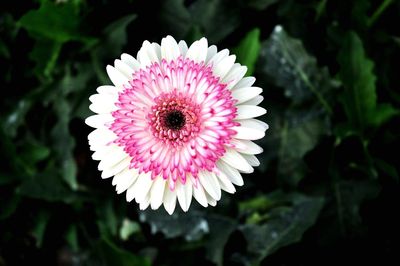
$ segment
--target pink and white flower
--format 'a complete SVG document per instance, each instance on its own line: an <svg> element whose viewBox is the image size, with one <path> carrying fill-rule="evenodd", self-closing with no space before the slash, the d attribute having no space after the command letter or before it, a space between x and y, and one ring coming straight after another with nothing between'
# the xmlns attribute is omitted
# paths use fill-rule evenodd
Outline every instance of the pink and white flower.
<svg viewBox="0 0 400 266"><path fill-rule="evenodd" d="M87 118L85 123L96 129L88 135L90 149L94 152L92 159L100 161L98 168L102 172L101 178L113 177L112 184L116 186L117 194L126 191L126 201L136 200L142 210L149 206L153 209L157 209L163 204L168 213L173 214L177 200L184 211L188 210L193 196L203 207L214 206L221 197L221 190L231 193L235 192L235 185L239 186L243 185L242 173L252 173L259 162L255 155L262 152L262 148L251 141L263 138L268 125L254 118L266 113L265 109L257 106L264 98L260 95L263 89L252 86L255 81L255 77L244 77L247 68L235 62L235 55L230 55L227 49L218 52L215 45L208 46L206 37L196 41L188 48L185 41L176 42L173 37L169 36L162 39L161 45L145 41L135 58L127 54L122 54L121 59L115 60L114 66L107 65L107 72L113 84L97 87L97 93L89 98L92 103L88 108L97 114Z"/></svg>

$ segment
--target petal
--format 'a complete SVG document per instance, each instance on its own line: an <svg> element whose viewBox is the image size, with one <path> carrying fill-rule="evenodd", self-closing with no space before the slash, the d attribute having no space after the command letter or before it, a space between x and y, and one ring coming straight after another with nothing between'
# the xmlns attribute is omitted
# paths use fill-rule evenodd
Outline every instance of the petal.
<svg viewBox="0 0 400 266"><path fill-rule="evenodd" d="M239 123L242 125L235 127L231 128L237 132L237 133L234 137L238 139L256 140L259 139L263 138L265 136L265 132L268 128L268 125L265 123L255 119L248 119L244 120L240 120Z"/></svg>
<svg viewBox="0 0 400 266"><path fill-rule="evenodd" d="M100 86L96 89L99 94L103 94L107 95L118 98L118 90L115 86L107 85L102 85L104 86Z"/></svg>
<svg viewBox="0 0 400 266"><path fill-rule="evenodd" d="M135 183L129 190L133 189L132 193L134 194L135 200L138 204L139 203L144 200L146 196L149 192L152 184L153 184L150 173L141 173L138 177L136 182Z"/></svg>
<svg viewBox="0 0 400 266"><path fill-rule="evenodd" d="M106 123L107 124L114 120L114 118L111 114L107 113L106 114L94 115L91 116L85 119L85 123L90 126L94 128L102 128L106 127Z"/></svg>
<svg viewBox="0 0 400 266"><path fill-rule="evenodd" d="M117 102L117 97L112 96L104 94L94 94L89 97L89 99L92 103L89 107L90 110L96 113L102 114L109 113L110 113L118 108L115 105L116 100Z"/></svg>
<svg viewBox="0 0 400 266"><path fill-rule="evenodd" d="M211 59L212 58L217 54L217 47L214 45L210 45L212 46L208 47L207 56L205 62L207 65L208 63Z"/></svg>
<svg viewBox="0 0 400 266"><path fill-rule="evenodd" d="M226 163L242 172L247 173L252 173L254 170L252 166L246 161L242 155L233 149L229 148L227 148L225 154L221 158L222 161L226 162Z"/></svg>
<svg viewBox="0 0 400 266"><path fill-rule="evenodd" d="M152 210L158 209L161 205L163 201L164 190L165 190L167 182L160 176L159 176L153 181L154 183L151 189L150 196L150 205Z"/></svg>
<svg viewBox="0 0 400 266"><path fill-rule="evenodd" d="M238 186L242 186L244 183L242 176L236 168L232 167L221 160L218 160L216 164L219 170L223 172L229 179L232 183Z"/></svg>
<svg viewBox="0 0 400 266"><path fill-rule="evenodd" d="M178 45L176 41L173 37L168 35L168 36L162 39L161 44L161 54L162 58L167 60L168 61L174 60L178 58L181 55L179 46Z"/></svg>
<svg viewBox="0 0 400 266"><path fill-rule="evenodd" d="M256 167L258 167L260 165L260 161L258 160L256 156L249 154L241 154L251 166Z"/></svg>
<svg viewBox="0 0 400 266"><path fill-rule="evenodd" d="M158 62L159 62L156 51L155 51L153 46L150 42L146 41L144 41L137 55L137 60L139 61L142 68L149 66L153 63Z"/></svg>
<svg viewBox="0 0 400 266"><path fill-rule="evenodd" d="M212 197L217 200L219 200L221 197L221 193L219 183L217 179L216 178L215 174L209 172L205 170L199 173L199 180L201 184L204 188L207 193Z"/></svg>
<svg viewBox="0 0 400 266"><path fill-rule="evenodd" d="M193 187L193 195L195 199L196 199L198 203L204 207L206 207L208 206L207 199L205 192L202 185L198 185L197 187Z"/></svg>
<svg viewBox="0 0 400 266"><path fill-rule="evenodd" d="M139 203L139 208L140 210L144 210L149 206L150 202L150 196L148 193L145 198L140 202Z"/></svg>
<svg viewBox="0 0 400 266"><path fill-rule="evenodd" d="M170 189L165 189L164 193L163 202L164 207L167 212L171 215L174 211L176 205L176 201L177 197L176 194L176 190L171 191Z"/></svg>
<svg viewBox="0 0 400 266"><path fill-rule="evenodd" d="M211 66L215 66L217 64L222 60L227 57L228 57L229 53L229 51L228 49L224 49L214 55L209 61L207 64L207 65Z"/></svg>
<svg viewBox="0 0 400 266"><path fill-rule="evenodd" d="M189 209L191 202L192 196L193 198L192 191L192 184L189 177L189 179L187 179L185 184L181 184L181 182L178 182L176 187L177 197L179 203L183 211L185 212Z"/></svg>
<svg viewBox="0 0 400 266"><path fill-rule="evenodd" d="M129 81L127 77L122 74L116 69L113 66L109 65L106 68L106 70L110 79L115 86L120 90L121 90L125 87L123 86L129 84Z"/></svg>
<svg viewBox="0 0 400 266"><path fill-rule="evenodd" d="M236 190L232 183L229 179L225 174L225 173L221 171L217 171L220 172L215 175L217 176L222 190L226 191L227 192L232 194L235 193Z"/></svg>
<svg viewBox="0 0 400 266"><path fill-rule="evenodd" d="M245 102L253 98L262 93L263 90L261 88L257 87L244 87L242 88L237 89L233 91L232 92L232 97L237 100L237 103L235 104L240 104Z"/></svg>
<svg viewBox="0 0 400 266"><path fill-rule="evenodd" d="M108 156L103 157L98 166L98 169L101 170L107 169L114 166L119 163L123 160L127 158L128 156L121 148L120 149L116 149L109 153Z"/></svg>
<svg viewBox="0 0 400 266"><path fill-rule="evenodd" d="M260 95L256 96L253 98L245 102L243 102L243 104L248 105L257 105L261 103L263 101L264 97Z"/></svg>
<svg viewBox="0 0 400 266"><path fill-rule="evenodd" d="M186 54L186 58L192 59L193 61L198 63L205 62L206 58L207 58L208 44L208 43L207 39L203 37L199 40L194 42L189 48Z"/></svg>
<svg viewBox="0 0 400 266"><path fill-rule="evenodd" d="M258 106L250 105L240 105L238 106L237 107L237 115L235 119L236 120L252 118L264 115L265 113L266 115L266 110L263 108Z"/></svg>
<svg viewBox="0 0 400 266"><path fill-rule="evenodd" d="M127 169L128 171L131 159L128 155L128 157L112 167L106 169L102 171L101 176L101 178L105 179L118 174Z"/></svg>
<svg viewBox="0 0 400 266"><path fill-rule="evenodd" d="M90 146L101 147L106 145L115 140L116 136L115 133L108 129L106 129L100 128L102 129L97 129L91 132L88 136L89 144Z"/></svg>
<svg viewBox="0 0 400 266"><path fill-rule="evenodd" d="M263 152L263 150L260 146L249 140L232 139L231 142L231 143L235 148L235 149L241 153L248 154L259 154Z"/></svg>
<svg viewBox="0 0 400 266"><path fill-rule="evenodd" d="M117 179L116 182L116 190L118 194L120 194L128 189L137 179L139 175L140 174L136 171L131 170L130 169L129 174L122 176L124 175L118 175L113 179Z"/></svg>
<svg viewBox="0 0 400 266"><path fill-rule="evenodd" d="M139 62L132 56L126 53L123 53L121 56L121 60L131 68L135 71L139 70L141 66Z"/></svg>
<svg viewBox="0 0 400 266"><path fill-rule="evenodd" d="M129 80L131 80L134 72L134 70L125 63L122 61L118 59L117 58L114 62L114 67Z"/></svg>
<svg viewBox="0 0 400 266"><path fill-rule="evenodd" d="M232 91L236 90L237 89L247 87L251 87L254 83L257 80L253 77L246 77L244 78L237 83L232 89Z"/></svg>
<svg viewBox="0 0 400 266"><path fill-rule="evenodd" d="M223 80L226 75L231 69L234 64L236 57L235 55L231 55L224 58L213 66L213 72L217 77L221 77L219 78Z"/></svg>
<svg viewBox="0 0 400 266"><path fill-rule="evenodd" d="M182 40L178 43L178 44L180 51L181 55L184 57L185 57L188 50L188 47L186 42Z"/></svg>
<svg viewBox="0 0 400 266"><path fill-rule="evenodd" d="M240 65L239 63L235 63L231 69L228 73L223 79L222 82L227 84L227 89L231 89L232 88L243 78L247 71L247 67L245 66Z"/></svg>

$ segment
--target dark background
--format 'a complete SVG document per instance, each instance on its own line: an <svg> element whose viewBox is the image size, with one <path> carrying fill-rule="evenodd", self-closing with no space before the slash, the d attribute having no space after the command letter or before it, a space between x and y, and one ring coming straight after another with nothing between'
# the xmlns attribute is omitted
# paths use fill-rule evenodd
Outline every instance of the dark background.
<svg viewBox="0 0 400 266"><path fill-rule="evenodd" d="M233 0L99 1L69 0L61 1L1 1L0 6L0 140L0 265L270 265L357 265L366 264L391 265L400 263L399 234L399 128L400 2L393 0L315 1L273 0ZM136 203L126 203L124 195L116 195L110 179L102 180L88 148L87 136L91 129L84 124L84 118L90 115L88 98L98 85L110 84L104 67L125 52L135 55L144 40L159 42L166 34L191 42L204 36L220 49L229 48L257 79L256 85L263 88L264 106L269 112L262 119L270 125L265 138L258 142L265 150L259 157L261 165L254 174L244 175L245 183L234 195L224 194L217 207L204 209L193 201L188 214L177 211L170 217L164 210L140 212Z"/></svg>

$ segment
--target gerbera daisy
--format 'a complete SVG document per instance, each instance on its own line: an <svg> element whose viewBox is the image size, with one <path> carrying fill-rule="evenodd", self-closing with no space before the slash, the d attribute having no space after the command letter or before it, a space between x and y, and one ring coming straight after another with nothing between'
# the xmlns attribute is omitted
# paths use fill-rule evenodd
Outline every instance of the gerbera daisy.
<svg viewBox="0 0 400 266"><path fill-rule="evenodd" d="M161 45L145 41L135 58L128 54L122 54L120 59L115 60L114 66L107 65L107 72L114 85L97 87L97 93L89 98L92 103L89 107L95 114L86 119L85 123L96 129L88 135L90 149L94 152L92 159L100 161L98 168L102 172L101 178L113 177L112 184L116 186L117 194L126 191L126 201L136 200L142 210L149 206L153 209L157 209L163 204L168 213L173 214L177 200L183 210L187 212L193 196L202 206L214 206L221 197L221 190L231 193L235 192L235 185L239 186L243 185L242 173L253 173L253 167L259 165L259 161L254 155L262 152L262 148L251 141L264 137L268 124L253 118L266 114L265 110L257 105L263 100L261 88L252 86L255 81L255 77L244 77L248 67L235 63L236 55L230 55L227 49L218 52L215 45L208 46L206 37L196 41L188 48L185 41L176 42L173 37L167 36L161 40Z"/></svg>

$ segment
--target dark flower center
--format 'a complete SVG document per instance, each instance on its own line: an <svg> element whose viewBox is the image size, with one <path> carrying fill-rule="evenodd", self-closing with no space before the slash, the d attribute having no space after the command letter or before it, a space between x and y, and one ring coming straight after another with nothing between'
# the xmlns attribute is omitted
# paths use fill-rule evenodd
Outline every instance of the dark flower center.
<svg viewBox="0 0 400 266"><path fill-rule="evenodd" d="M164 124L168 129L177 130L181 129L185 124L186 121L185 116L181 111L176 110L172 110L165 115L164 120Z"/></svg>

